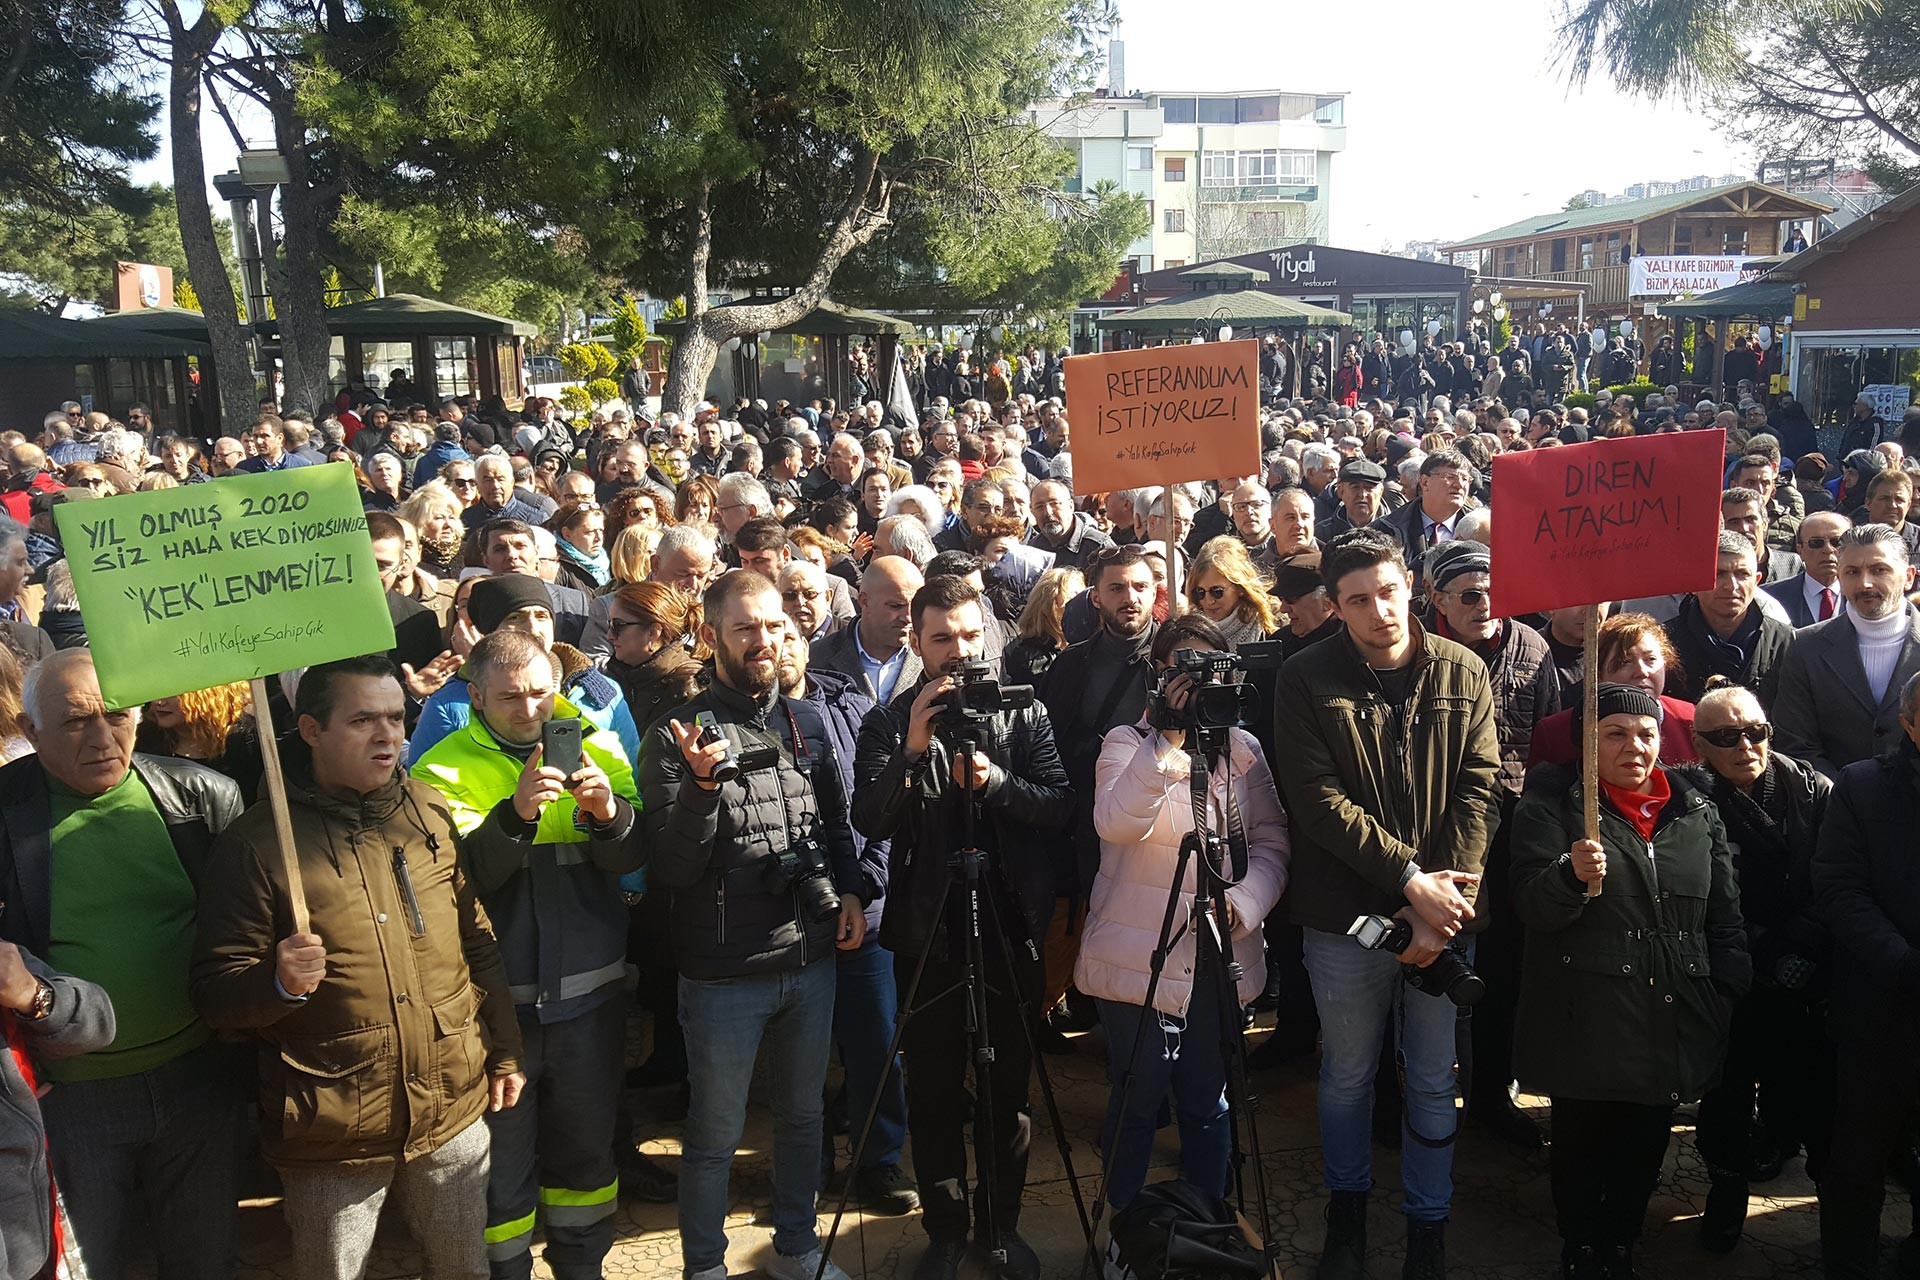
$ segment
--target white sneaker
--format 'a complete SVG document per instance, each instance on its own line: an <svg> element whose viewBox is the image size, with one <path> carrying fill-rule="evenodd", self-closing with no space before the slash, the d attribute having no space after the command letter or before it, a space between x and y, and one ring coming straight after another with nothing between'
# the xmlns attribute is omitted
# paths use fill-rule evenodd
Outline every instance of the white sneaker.
<svg viewBox="0 0 1920 1280"><path fill-rule="evenodd" d="M850 1276L830 1260L826 1261L824 1272L820 1272L823 1251L817 1248L804 1255L790 1256L774 1252L761 1267L764 1274L774 1280L815 1280L816 1273L820 1274L822 1280L850 1280Z"/></svg>

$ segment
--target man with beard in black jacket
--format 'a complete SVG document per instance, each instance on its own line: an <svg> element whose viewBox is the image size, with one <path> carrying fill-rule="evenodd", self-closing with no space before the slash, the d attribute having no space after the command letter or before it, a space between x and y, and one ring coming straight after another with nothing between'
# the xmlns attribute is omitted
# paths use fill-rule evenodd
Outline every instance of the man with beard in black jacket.
<svg viewBox="0 0 1920 1280"><path fill-rule="evenodd" d="M972 1055L965 1008L963 895L949 891L957 875L950 861L969 827L966 805L976 805L971 825L975 846L988 856L981 876L984 998L991 1045L991 1113L977 1117L991 1129L995 1186L976 1186L972 1215L983 1247L1004 1251L996 1270L1007 1280L1038 1280L1039 1258L1017 1232L1031 1135L1027 1107L1031 1062L1027 1024L1043 985L1038 945L1052 912L1055 876L1049 849L1072 818L1072 800L1045 709L1038 704L966 720L971 743L949 732L958 673L983 653L985 604L978 590L962 578L931 578L913 598L911 644L923 663L923 679L868 716L861 728L855 759L854 825L869 840L891 840L889 894L881 926L883 945L901 958L925 956L915 1007L909 1010L901 1042L907 1064L908 1122L929 1247L914 1269L914 1280L952 1280L965 1253L968 1230L965 1064ZM903 1003L912 991L912 971L906 965L895 970Z"/></svg>

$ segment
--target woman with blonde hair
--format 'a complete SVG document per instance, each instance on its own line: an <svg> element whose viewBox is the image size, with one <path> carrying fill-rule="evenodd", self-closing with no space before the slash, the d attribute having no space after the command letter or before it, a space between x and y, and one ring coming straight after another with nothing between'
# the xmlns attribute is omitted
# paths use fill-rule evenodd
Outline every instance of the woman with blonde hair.
<svg viewBox="0 0 1920 1280"><path fill-rule="evenodd" d="M257 796L262 773L260 748L254 724L250 682L239 681L149 701L143 709L136 735L136 750L146 754L189 760L206 765L234 779L249 802Z"/></svg>
<svg viewBox="0 0 1920 1280"><path fill-rule="evenodd" d="M416 489L400 506L396 514L418 531L420 544L419 568L438 578L447 578L457 571L465 529L462 518L463 503L447 483L436 479Z"/></svg>
<svg viewBox="0 0 1920 1280"><path fill-rule="evenodd" d="M35 750L25 736L25 717L22 697L24 673L22 661L12 648L0 643L0 764L9 763Z"/></svg>
<svg viewBox="0 0 1920 1280"><path fill-rule="evenodd" d="M1205 543L1193 560L1185 584L1190 606L1213 622L1234 646L1262 639L1277 630L1281 623L1268 590L1269 584L1253 562L1244 544L1236 537L1224 534Z"/></svg>
<svg viewBox="0 0 1920 1280"><path fill-rule="evenodd" d="M608 555L611 583L616 589L620 586L644 581L650 572L652 560L662 532L659 527L645 524L635 524L623 529L613 540Z"/></svg>
<svg viewBox="0 0 1920 1280"><path fill-rule="evenodd" d="M1063 622L1066 604L1085 589L1084 577L1079 569L1070 567L1049 568L1040 575L1029 594L1016 626L1016 638L1003 651L1003 679L1006 684L1032 684L1044 674L1067 644Z"/></svg>

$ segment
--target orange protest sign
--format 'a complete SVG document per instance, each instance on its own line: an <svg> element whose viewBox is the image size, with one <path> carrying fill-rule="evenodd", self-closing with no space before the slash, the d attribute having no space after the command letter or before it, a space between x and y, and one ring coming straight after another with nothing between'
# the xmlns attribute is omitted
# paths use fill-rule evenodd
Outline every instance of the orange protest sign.
<svg viewBox="0 0 1920 1280"><path fill-rule="evenodd" d="M1244 341L1185 344L1069 357L1064 363L1075 493L1084 495L1149 485L1163 485L1258 473L1260 467L1258 342Z"/></svg>

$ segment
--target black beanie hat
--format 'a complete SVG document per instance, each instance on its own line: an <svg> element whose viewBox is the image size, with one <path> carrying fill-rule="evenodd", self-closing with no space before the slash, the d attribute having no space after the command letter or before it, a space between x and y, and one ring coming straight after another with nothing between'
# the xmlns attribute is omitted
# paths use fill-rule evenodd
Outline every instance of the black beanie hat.
<svg viewBox="0 0 1920 1280"><path fill-rule="evenodd" d="M1617 714L1647 716L1659 723L1662 718L1662 706L1653 694L1639 687L1612 683L1603 683L1599 686L1597 700L1597 714L1600 721ZM1572 734L1576 748L1581 744L1584 707L1584 697L1575 693L1573 700Z"/></svg>
<svg viewBox="0 0 1920 1280"><path fill-rule="evenodd" d="M518 610L537 606L552 611L552 601L545 582L535 577L523 574L505 574L485 578L474 585L468 599L468 614L476 629L484 635L493 633L507 617Z"/></svg>
<svg viewBox="0 0 1920 1280"><path fill-rule="evenodd" d="M1479 542L1465 539L1455 539L1439 544L1428 553L1426 560L1426 572L1429 588L1443 589L1455 578L1472 573L1489 573L1491 564L1489 547Z"/></svg>

